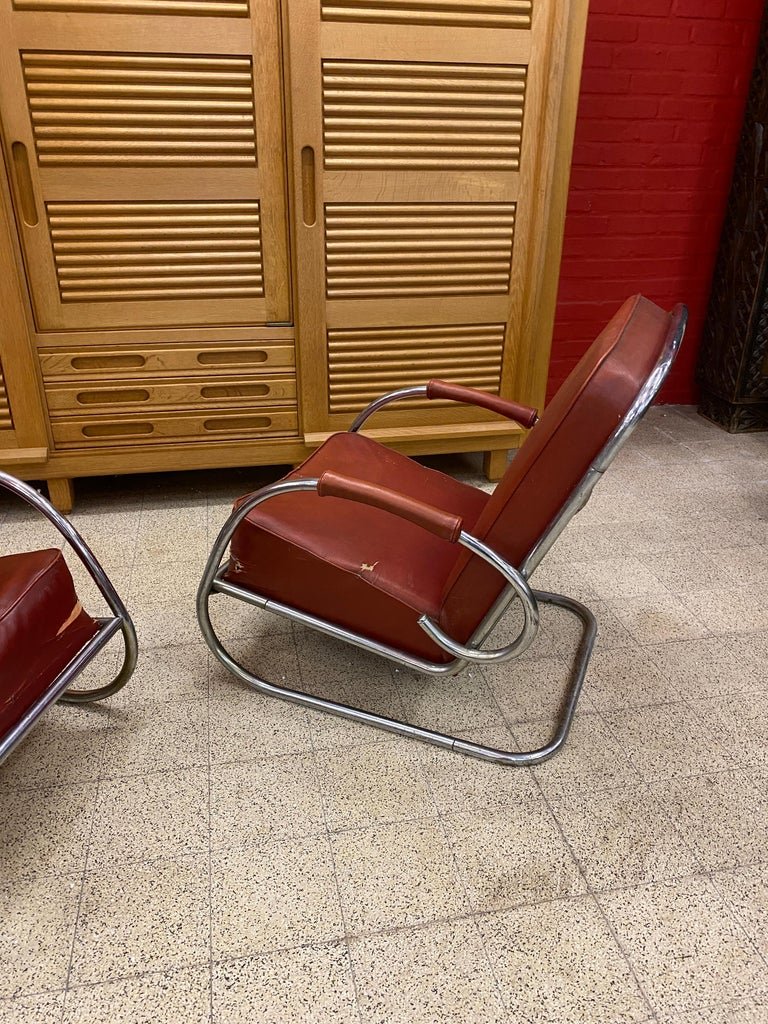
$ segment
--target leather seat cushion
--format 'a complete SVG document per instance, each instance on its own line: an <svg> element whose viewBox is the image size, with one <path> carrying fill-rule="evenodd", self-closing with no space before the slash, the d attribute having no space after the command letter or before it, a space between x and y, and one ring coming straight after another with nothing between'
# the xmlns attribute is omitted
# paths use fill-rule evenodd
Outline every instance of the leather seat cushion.
<svg viewBox="0 0 768 1024"><path fill-rule="evenodd" d="M233 537L227 579L268 597L428 659L442 662L451 660L416 624L421 613L438 617L442 590L461 549L390 513L344 499L300 492L274 498L255 508L241 524ZM390 488L462 517L466 530L471 530L489 499L485 493L425 467L359 434L341 433L331 437L286 479L311 478L330 470Z"/></svg>
<svg viewBox="0 0 768 1024"><path fill-rule="evenodd" d="M7 732L51 685L66 666L98 630L98 625L79 605L71 575L61 550L48 549L0 557L0 734Z"/></svg>

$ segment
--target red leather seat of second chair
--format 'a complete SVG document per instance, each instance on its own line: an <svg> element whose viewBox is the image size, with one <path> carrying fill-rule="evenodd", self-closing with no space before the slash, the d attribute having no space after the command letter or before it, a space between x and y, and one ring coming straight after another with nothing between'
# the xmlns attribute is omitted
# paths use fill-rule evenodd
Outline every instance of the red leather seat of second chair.
<svg viewBox="0 0 768 1024"><path fill-rule="evenodd" d="M37 700L98 630L98 623L83 610L76 594L70 571L60 550L48 549L0 557L0 736L10 729Z"/></svg>

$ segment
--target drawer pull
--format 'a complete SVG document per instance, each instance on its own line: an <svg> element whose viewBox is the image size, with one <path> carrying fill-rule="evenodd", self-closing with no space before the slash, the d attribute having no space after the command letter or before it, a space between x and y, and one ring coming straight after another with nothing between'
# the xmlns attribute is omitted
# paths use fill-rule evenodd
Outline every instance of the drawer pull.
<svg viewBox="0 0 768 1024"><path fill-rule="evenodd" d="M104 437L136 435L145 435L150 434L154 431L154 427L152 423L141 422L143 423L91 424L82 427L82 434L86 437Z"/></svg>
<svg viewBox="0 0 768 1024"><path fill-rule="evenodd" d="M217 385L201 386L200 393L202 398L207 399L239 398L254 397L263 397L269 394L270 390L269 386L265 384L256 384L242 385L238 384L229 386L223 385Z"/></svg>
<svg viewBox="0 0 768 1024"><path fill-rule="evenodd" d="M125 389L123 390L99 391L81 391L76 396L76 401L81 405L98 404L133 403L150 401L150 392L145 389Z"/></svg>
<svg viewBox="0 0 768 1024"><path fill-rule="evenodd" d="M116 354L114 355L107 355L76 357L72 358L71 365L75 370L88 370L134 368L144 367L147 358L139 354Z"/></svg>
<svg viewBox="0 0 768 1024"><path fill-rule="evenodd" d="M204 421L203 426L205 430L210 432L240 430L266 429L270 427L272 422L271 417L263 416L258 416L254 417L231 417L219 419L209 419Z"/></svg>
<svg viewBox="0 0 768 1024"><path fill-rule="evenodd" d="M197 355L197 362L202 365L241 365L249 363L262 363L267 361L268 357L268 353L262 350L248 351L236 350L238 351L212 352L202 352Z"/></svg>

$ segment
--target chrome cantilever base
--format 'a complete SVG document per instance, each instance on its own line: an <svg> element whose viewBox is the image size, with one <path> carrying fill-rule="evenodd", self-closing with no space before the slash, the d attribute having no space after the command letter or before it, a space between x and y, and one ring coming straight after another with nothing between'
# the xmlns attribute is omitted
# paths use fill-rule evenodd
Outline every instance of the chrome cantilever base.
<svg viewBox="0 0 768 1024"><path fill-rule="evenodd" d="M577 617L582 622L582 632L556 729L550 741L536 750L522 752L501 750L408 723L270 682L249 671L224 648L211 623L208 604L211 593L221 593L290 619L412 668L423 668L403 653L292 608L258 596L216 577L211 586L200 591L198 598L198 620L207 645L223 666L243 682L262 693L300 704L311 709L325 712L501 765L531 766L543 762L559 751L567 739L597 634L597 626L594 616L585 606L567 597L542 591L533 591L537 602L560 607ZM467 661L457 661L440 667L444 676L455 676L467 666Z"/></svg>
<svg viewBox="0 0 768 1024"><path fill-rule="evenodd" d="M234 531L253 508L276 496L316 489L317 479L304 478L273 483L252 495L224 522L208 559L198 593L198 621L205 641L224 667L241 681L267 695L290 700L314 711L322 711L404 736L409 736L472 757L507 765L536 765L556 754L566 740L584 681L597 634L595 618L590 609L568 597L531 590L524 575L475 538L462 532L460 543L493 565L505 576L508 585L495 607L491 609L468 647L451 642L428 620L422 620L421 626L443 648L457 654L452 663L433 663L351 631L293 607L265 597L223 579L222 561ZM518 656L534 641L539 625L539 604L553 604L577 616L582 623L582 637L574 662L558 725L550 741L536 751L504 751L371 712L270 682L253 674L225 649L211 623L209 603L212 594L222 594L285 617L293 621L382 656L417 672L448 678L457 675L469 665L497 664ZM517 638L499 651L483 651L480 646L515 600L521 603L524 623Z"/></svg>
<svg viewBox="0 0 768 1024"><path fill-rule="evenodd" d="M432 663L236 585L223 578L222 560L235 529L252 508L276 495L316 489L317 481L312 478L280 482L255 493L233 512L221 530L209 557L197 595L197 615L202 634L209 648L225 668L242 681L262 693L300 704L311 709L326 712L492 762L513 765L534 765L551 757L563 746L569 731L596 637L597 625L591 612L578 602L564 596L531 590L526 579L483 544L462 532L463 544L493 564L506 578L509 585L478 631L470 646L452 644L430 620L422 621L422 627L445 649L458 655L452 662ZM444 677L455 676L470 664L496 663L512 659L520 654L533 642L538 625L538 604L558 605L582 621L582 633L560 719L554 735L547 744L533 751L521 752L499 750L269 682L252 673L229 654L214 630L210 617L209 600L213 593L223 594L310 627L419 672ZM481 645L504 612L515 599L521 601L524 623L517 640L498 651L482 651Z"/></svg>

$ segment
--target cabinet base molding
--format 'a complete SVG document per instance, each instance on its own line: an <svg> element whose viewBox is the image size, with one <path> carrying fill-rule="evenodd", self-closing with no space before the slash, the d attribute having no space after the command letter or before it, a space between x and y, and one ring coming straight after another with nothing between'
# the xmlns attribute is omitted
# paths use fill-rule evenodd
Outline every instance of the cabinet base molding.
<svg viewBox="0 0 768 1024"><path fill-rule="evenodd" d="M130 472L135 473L170 472L267 465L298 465L331 434L308 434L304 441L246 442L221 444L214 442L190 446L172 445L156 445L146 449L133 448L130 453ZM503 472L509 450L518 448L526 432L516 428L499 431L497 424L450 424L443 427L418 428L402 427L365 431L370 436L408 455L427 455L480 451L484 453L484 471L490 480L498 479ZM52 502L63 512L72 509L72 480L81 477L121 474L126 472L126 451L119 449L50 453L45 449L17 449L0 452L0 465L7 464L10 471L22 478L47 481Z"/></svg>
<svg viewBox="0 0 768 1024"><path fill-rule="evenodd" d="M486 452L515 449L519 447L525 435L525 431L518 427L500 428L497 423L472 423L368 429L366 424L365 434L375 440L407 455L423 455L478 451ZM305 444L310 448L317 448L335 432L319 432L304 434Z"/></svg>
<svg viewBox="0 0 768 1024"><path fill-rule="evenodd" d="M45 463L48 459L50 451L46 448L8 448L0 450L0 468L7 468L16 475L19 464L29 465Z"/></svg>

